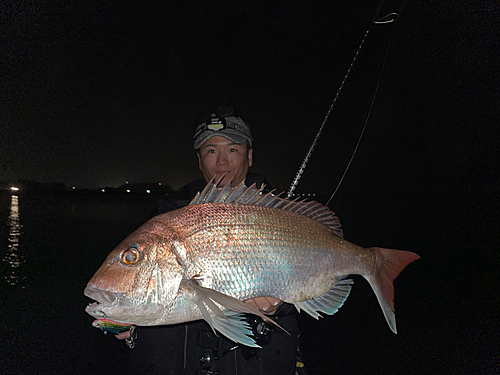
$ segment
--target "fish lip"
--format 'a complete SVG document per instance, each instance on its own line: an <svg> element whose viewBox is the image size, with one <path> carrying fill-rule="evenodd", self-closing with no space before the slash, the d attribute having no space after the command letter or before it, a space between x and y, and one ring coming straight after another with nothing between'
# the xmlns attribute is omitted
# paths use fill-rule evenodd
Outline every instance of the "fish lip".
<svg viewBox="0 0 500 375"><path fill-rule="evenodd" d="M96 301L88 305L85 310L88 314L96 318L104 318L108 317L105 311L111 310L118 304L120 296L118 294L108 291L90 287L86 287L84 291L84 295Z"/></svg>
<svg viewBox="0 0 500 375"><path fill-rule="evenodd" d="M90 287L86 287L84 291L84 295L98 302L106 307L111 307L115 305L118 301L118 297L115 293L105 290Z"/></svg>

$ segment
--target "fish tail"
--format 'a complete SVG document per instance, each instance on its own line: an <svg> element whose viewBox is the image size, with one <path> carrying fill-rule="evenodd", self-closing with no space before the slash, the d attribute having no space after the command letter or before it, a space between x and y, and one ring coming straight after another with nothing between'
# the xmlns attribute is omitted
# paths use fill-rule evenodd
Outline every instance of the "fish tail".
<svg viewBox="0 0 500 375"><path fill-rule="evenodd" d="M394 288L393 281L402 271L408 264L420 258L417 254L407 251L373 247L369 249L377 254L377 268L373 274L365 276L375 293L383 312L389 326L394 333L397 333L394 308Z"/></svg>

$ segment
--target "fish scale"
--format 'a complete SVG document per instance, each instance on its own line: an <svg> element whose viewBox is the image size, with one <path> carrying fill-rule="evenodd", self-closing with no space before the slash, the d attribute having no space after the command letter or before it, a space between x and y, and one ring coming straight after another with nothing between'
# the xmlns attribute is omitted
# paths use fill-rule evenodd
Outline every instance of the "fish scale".
<svg viewBox="0 0 500 375"><path fill-rule="evenodd" d="M332 277L325 273L331 258L329 249L333 246L331 231L325 226L313 220L297 214L265 207L246 205L230 205L219 203L194 206L203 212L203 216L208 224L203 228L185 236L185 240L190 242L190 262L197 263L205 272L206 278L220 282L204 281L200 285L215 288L224 293L240 299L249 299L263 294L281 299L287 302L296 302L299 295L310 294L306 285L302 285L302 289L289 287L291 283L284 280L296 280L295 284L302 284L299 279L324 268L323 282L316 280L315 286L324 285L319 294L325 293L331 287ZM315 258L314 268L302 266L307 258ZM293 227L294 237L289 236ZM252 289L245 288L245 285L251 285ZM214 251L206 251L206 249L217 249ZM339 280L344 274L337 276ZM233 243L227 239L234 239ZM245 266L234 267L240 264Z"/></svg>
<svg viewBox="0 0 500 375"><path fill-rule="evenodd" d="M241 302L259 296L272 296L294 305L317 319L320 313L333 314L342 306L351 289L352 281L344 279L351 274L363 275L373 288L390 328L396 333L393 298L393 279L411 262L418 259L418 255L405 251L376 248L363 248L344 239L338 218L327 208L315 202L297 202L262 193L255 186L232 189L227 186L221 189L210 184L186 207L160 215L146 222L115 248L87 285L85 294L98 302L87 307L87 312L97 318L107 318L136 325L150 325L173 324L204 318L212 327L235 341L252 346L251 333L242 322L241 313L253 313L270 322L275 323L251 305Z"/></svg>

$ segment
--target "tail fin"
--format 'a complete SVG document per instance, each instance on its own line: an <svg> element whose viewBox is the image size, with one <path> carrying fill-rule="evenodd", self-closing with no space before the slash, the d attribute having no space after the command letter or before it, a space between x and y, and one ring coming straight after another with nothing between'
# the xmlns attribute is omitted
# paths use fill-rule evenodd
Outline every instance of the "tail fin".
<svg viewBox="0 0 500 375"><path fill-rule="evenodd" d="M370 284L375 293L383 312L389 326L394 333L397 333L394 308L394 288L393 281L408 264L420 258L417 254L407 251L396 250L373 247L369 249L376 253L377 266L374 273L369 275L364 275Z"/></svg>

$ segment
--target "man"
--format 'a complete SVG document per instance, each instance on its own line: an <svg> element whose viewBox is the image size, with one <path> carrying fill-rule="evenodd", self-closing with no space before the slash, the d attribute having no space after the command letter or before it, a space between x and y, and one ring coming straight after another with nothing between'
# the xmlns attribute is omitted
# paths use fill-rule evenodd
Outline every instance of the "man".
<svg viewBox="0 0 500 375"><path fill-rule="evenodd" d="M256 349L237 344L221 336L216 336L205 321L199 321L171 326L137 327L136 347L130 351L130 367L137 373L143 374L230 375L294 375L295 371L297 351L298 331L294 307L271 297L259 297L244 302L255 305L264 313L272 316L289 334L265 324L258 318L249 315L248 320L262 349ZM183 207L214 177L221 187L229 183L233 186L244 184L249 186L255 183L259 186L265 183L267 192L270 186L263 177L247 172L253 161L253 140L249 126L228 107L221 107L195 125L194 144L203 178L192 182L166 197L159 205L158 214ZM130 338L130 331L116 336L120 338Z"/></svg>

